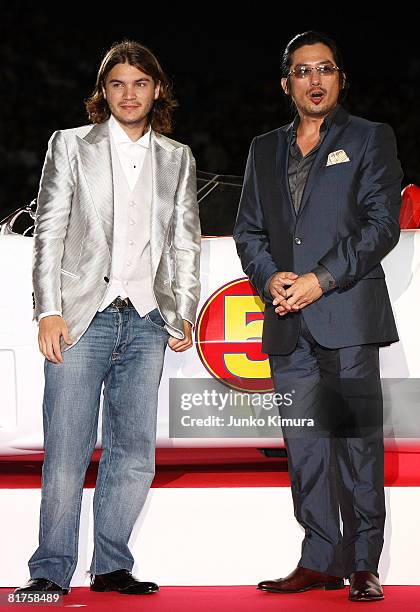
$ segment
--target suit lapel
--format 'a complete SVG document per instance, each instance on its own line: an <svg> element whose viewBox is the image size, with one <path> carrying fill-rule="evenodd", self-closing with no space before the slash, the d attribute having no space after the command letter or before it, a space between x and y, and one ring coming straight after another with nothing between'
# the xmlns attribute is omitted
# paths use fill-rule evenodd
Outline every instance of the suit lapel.
<svg viewBox="0 0 420 612"><path fill-rule="evenodd" d="M286 129L287 130L281 129L279 132L279 140L276 152L276 174L277 180L284 197L288 203L288 205L293 216L293 218L296 217L296 213L291 196L288 177L288 163L290 148L290 134L292 127L291 123Z"/></svg>
<svg viewBox="0 0 420 612"><path fill-rule="evenodd" d="M150 239L150 246L152 275L154 279L160 261L169 222L174 209L175 195L177 189L181 164L183 148L174 146L170 140L152 131L151 140L152 184L152 193Z"/></svg>
<svg viewBox="0 0 420 612"><path fill-rule="evenodd" d="M349 114L341 106L337 111L334 117L331 125L318 151L309 173L302 198L299 210L300 215L309 198L311 192L318 178L319 172L327 163L328 154L336 149L336 143L349 120Z"/></svg>
<svg viewBox="0 0 420 612"><path fill-rule="evenodd" d="M108 123L95 124L84 138L78 137L78 141L80 156L85 176L89 189L94 207L101 222L109 249L110 255L112 254L113 230L113 215L114 211L113 192L113 181L110 142Z"/></svg>

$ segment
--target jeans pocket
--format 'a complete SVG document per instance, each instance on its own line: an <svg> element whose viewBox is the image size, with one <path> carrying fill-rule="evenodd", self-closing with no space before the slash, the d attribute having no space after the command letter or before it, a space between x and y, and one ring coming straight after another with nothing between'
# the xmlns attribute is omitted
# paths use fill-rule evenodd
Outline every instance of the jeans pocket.
<svg viewBox="0 0 420 612"><path fill-rule="evenodd" d="M154 326L165 332L166 332L165 326L165 322L160 313L157 307L155 309L151 311L145 315L146 320Z"/></svg>

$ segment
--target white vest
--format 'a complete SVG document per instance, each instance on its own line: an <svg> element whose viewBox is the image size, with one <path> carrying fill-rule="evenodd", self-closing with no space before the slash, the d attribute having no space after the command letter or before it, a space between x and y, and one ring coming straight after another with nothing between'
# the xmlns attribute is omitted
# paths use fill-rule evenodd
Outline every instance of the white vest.
<svg viewBox="0 0 420 612"><path fill-rule="evenodd" d="M118 154L111 140L111 148L114 191L114 211L113 234L112 263L110 282L103 301L98 310L102 311L118 296L129 297L139 315L143 316L158 306L154 296L152 286L150 254L150 223L152 192L152 179L151 156L150 147L146 152L142 168L134 188L130 189L119 160Z"/></svg>

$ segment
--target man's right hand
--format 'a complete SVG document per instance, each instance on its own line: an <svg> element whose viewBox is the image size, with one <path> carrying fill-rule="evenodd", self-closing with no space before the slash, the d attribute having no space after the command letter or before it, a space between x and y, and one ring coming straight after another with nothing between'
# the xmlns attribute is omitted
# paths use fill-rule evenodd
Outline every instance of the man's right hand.
<svg viewBox="0 0 420 612"><path fill-rule="evenodd" d="M279 305L283 307L285 312L291 311L293 309L287 302L287 296L286 289L283 287L293 285L294 281L298 278L298 275L292 272L283 271L275 273L270 279L268 286L268 290L273 298L273 304L276 299L275 305Z"/></svg>
<svg viewBox="0 0 420 612"><path fill-rule="evenodd" d="M41 319L39 323L39 327L38 342L41 353L50 361L57 364L64 362L60 348L60 337L63 336L64 341L69 345L73 343L69 335L67 326L63 318L58 315L49 315Z"/></svg>

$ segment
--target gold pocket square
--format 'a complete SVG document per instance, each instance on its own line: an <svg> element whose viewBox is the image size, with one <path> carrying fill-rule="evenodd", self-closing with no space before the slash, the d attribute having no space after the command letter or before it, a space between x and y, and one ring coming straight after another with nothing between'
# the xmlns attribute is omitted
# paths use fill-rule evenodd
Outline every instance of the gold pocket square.
<svg viewBox="0 0 420 612"><path fill-rule="evenodd" d="M326 166L328 166L351 161L344 150L336 150L338 151L331 152L328 156L328 158Z"/></svg>

